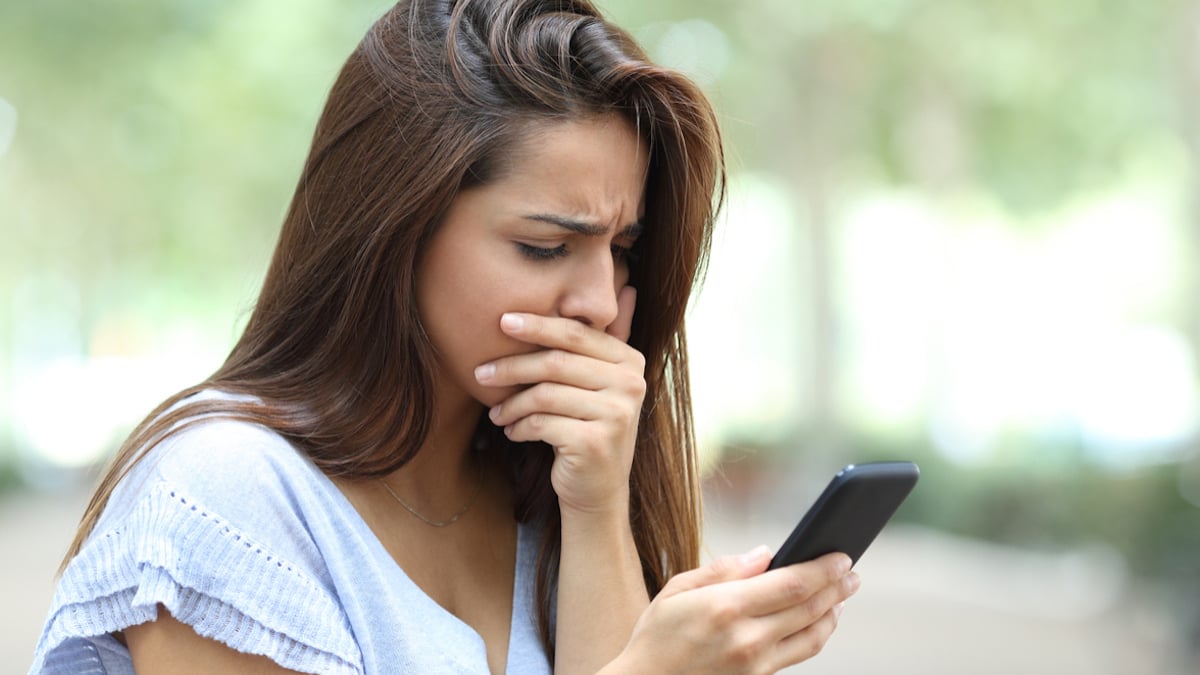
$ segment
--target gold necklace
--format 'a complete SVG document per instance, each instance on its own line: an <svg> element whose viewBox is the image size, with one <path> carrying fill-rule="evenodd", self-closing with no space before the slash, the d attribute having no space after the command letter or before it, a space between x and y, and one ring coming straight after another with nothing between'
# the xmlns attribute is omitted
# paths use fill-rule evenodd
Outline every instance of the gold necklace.
<svg viewBox="0 0 1200 675"><path fill-rule="evenodd" d="M483 465L480 461L479 479L473 494L468 502L459 510L446 520L436 521L429 518L420 513L406 502L381 478L379 482L393 499L411 514L423 522L434 527L445 527L456 522L472 508L482 490L483 482Z"/></svg>

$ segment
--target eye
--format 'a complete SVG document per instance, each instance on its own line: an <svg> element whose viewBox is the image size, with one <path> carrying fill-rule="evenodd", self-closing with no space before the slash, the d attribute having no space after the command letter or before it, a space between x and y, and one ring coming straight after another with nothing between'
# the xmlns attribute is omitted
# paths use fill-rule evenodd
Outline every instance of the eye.
<svg viewBox="0 0 1200 675"><path fill-rule="evenodd" d="M516 244L521 254L530 259L535 260L548 260L560 258L567 254L567 248L565 244L561 244L555 247L540 247L518 242Z"/></svg>
<svg viewBox="0 0 1200 675"><path fill-rule="evenodd" d="M639 260L639 254L630 247L613 244L611 248L614 261L618 263L622 263L626 265L634 265Z"/></svg>

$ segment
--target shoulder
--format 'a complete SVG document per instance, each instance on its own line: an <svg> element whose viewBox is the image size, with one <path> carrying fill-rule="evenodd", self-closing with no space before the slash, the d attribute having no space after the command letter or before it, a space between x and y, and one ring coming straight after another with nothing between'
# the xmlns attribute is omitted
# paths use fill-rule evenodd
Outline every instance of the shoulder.
<svg viewBox="0 0 1200 675"><path fill-rule="evenodd" d="M144 457L145 471L160 480L191 489L195 497L223 498L235 494L240 502L249 497L275 496L298 489L297 482L306 486L320 478L320 472L305 455L273 430L245 421L215 418L193 421L186 427L175 431Z"/></svg>
<svg viewBox="0 0 1200 675"><path fill-rule="evenodd" d="M188 419L178 425L161 441L149 448L114 489L108 509L97 526L98 531L108 521L120 518L153 488L167 486L174 492L219 514L229 521L253 529L255 523L271 524L292 518L303 518L304 504L318 493L333 487L309 458L276 432L261 425L237 419L210 415L206 417Z"/></svg>
<svg viewBox="0 0 1200 675"><path fill-rule="evenodd" d="M310 461L278 434L255 424L213 417L180 427L146 453L119 482L92 534L63 574L39 650L39 659L77 641L153 620L160 606L200 634L240 651L265 655L286 667L311 672L358 672L361 657L325 561L306 520L329 496L320 491L337 490Z"/></svg>
<svg viewBox="0 0 1200 675"><path fill-rule="evenodd" d="M185 480L199 476L207 481L213 479L229 480L235 486L256 476L270 475L309 474L316 469L305 456L278 433L259 424L218 414L210 413L184 420L173 428L167 437L149 451L142 462L164 478Z"/></svg>

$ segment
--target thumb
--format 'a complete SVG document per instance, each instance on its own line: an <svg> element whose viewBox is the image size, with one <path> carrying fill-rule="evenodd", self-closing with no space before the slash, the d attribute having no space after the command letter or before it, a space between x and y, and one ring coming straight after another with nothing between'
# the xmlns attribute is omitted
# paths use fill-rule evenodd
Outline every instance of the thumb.
<svg viewBox="0 0 1200 675"><path fill-rule="evenodd" d="M702 567L676 575L663 588L660 595L671 595L707 586L754 576L765 571L771 559L770 550L767 546L761 545L744 554L733 556L723 556Z"/></svg>

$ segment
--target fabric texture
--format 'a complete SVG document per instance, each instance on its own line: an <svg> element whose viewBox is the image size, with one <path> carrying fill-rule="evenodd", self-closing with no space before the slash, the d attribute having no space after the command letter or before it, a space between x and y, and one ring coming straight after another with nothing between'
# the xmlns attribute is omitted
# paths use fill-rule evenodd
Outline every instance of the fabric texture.
<svg viewBox="0 0 1200 675"><path fill-rule="evenodd" d="M294 447L272 431L242 422L210 419L180 431L154 449L119 483L88 541L60 578L30 674L133 674L128 652L110 633L156 618L158 604L201 634L243 652L265 655L289 670L325 674L424 673L488 673L485 644L477 632L436 603L405 575L338 488ZM537 634L534 583L538 532L525 524L519 527L507 673L551 673Z"/></svg>

